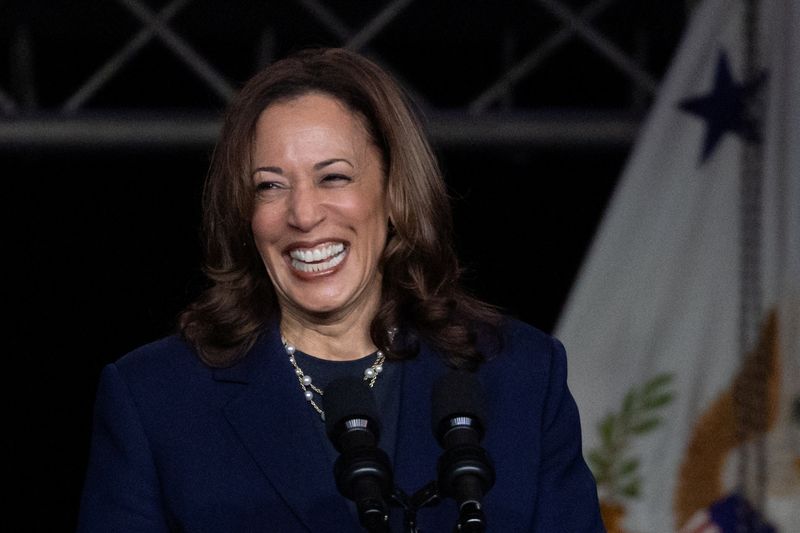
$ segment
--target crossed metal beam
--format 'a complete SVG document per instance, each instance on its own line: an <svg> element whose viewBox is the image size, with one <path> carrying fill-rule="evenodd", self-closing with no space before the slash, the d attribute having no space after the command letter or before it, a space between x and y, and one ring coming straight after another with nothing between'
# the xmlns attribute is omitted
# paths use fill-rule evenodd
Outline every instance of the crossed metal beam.
<svg viewBox="0 0 800 533"><path fill-rule="evenodd" d="M341 40L345 42L344 47L353 50L361 50L387 25L407 7L414 0L394 0L384 7L380 12L364 25L360 31L354 32L329 9L318 0L297 0L304 7L335 35Z"/></svg>
<svg viewBox="0 0 800 533"><path fill-rule="evenodd" d="M330 10L318 0L296 0L305 8L322 24L338 38L344 42L344 47L356 51L362 50L366 51L367 44L387 25L407 7L414 0L394 0L390 3L369 21L365 25L360 31L354 32ZM391 72L402 84L416 104L423 108L430 108L431 106L423 96L415 90L412 84L405 82L399 74ZM369 54L387 68L391 68L375 54L371 52Z"/></svg>
<svg viewBox="0 0 800 533"><path fill-rule="evenodd" d="M468 107L469 112L475 114L485 112L490 105L509 91L514 84L537 67L540 63L571 38L576 36L581 38L629 77L635 83L651 94L655 92L658 84L651 76L627 56L624 52L591 26L589 22L617 0L597 0L578 15L556 0L535 0L563 23L564 27L538 47L529 53L503 76L477 97ZM378 15L366 24L356 35L332 12L318 0L297 0L335 35L347 43L343 46L356 50L363 48L376 34L414 0L396 0L387 5Z"/></svg>
<svg viewBox="0 0 800 533"><path fill-rule="evenodd" d="M590 26L589 22L617 0L596 0L577 15L557 1L549 0L536 0L552 14L561 20L564 26L543 43L533 50L468 105L469 112L475 114L485 112L490 105L510 90L513 85L536 68L545 59L575 36L581 37L591 46L610 61L650 94L655 93L658 84L652 77L631 60L615 45Z"/></svg>
<svg viewBox="0 0 800 533"><path fill-rule="evenodd" d="M62 106L62 112L72 113L76 111L116 74L116 72L146 44L157 37L219 95L227 103L236 91L222 76L181 38L170 29L166 24L192 0L174 0L156 15L148 8L137 0L117 0L143 23L144 27L121 49L113 56L72 95ZM407 7L414 0L395 0L385 7L357 32L353 32L323 5L316 0L298 0L336 35L347 43L343 46L356 50L364 48L379 32ZM0 92L0 105L10 109L11 105L5 105Z"/></svg>
<svg viewBox="0 0 800 533"><path fill-rule="evenodd" d="M636 83L651 93L657 90L658 82L627 56L624 52L560 2L556 0L535 0L541 5L567 25L588 44L604 56L613 64L626 74Z"/></svg>
<svg viewBox="0 0 800 533"><path fill-rule="evenodd" d="M440 112L432 108L413 86L395 74L411 94L413 100L431 116L432 126L442 140L451 139L455 142L470 142L483 135L489 140L517 142L527 136L542 141L544 137L537 118L518 113L514 116L492 119L486 112L493 103L507 94L515 84L571 39L580 38L630 79L638 87L652 94L657 89L657 81L619 48L592 26L591 21L617 0L596 0L579 12L574 12L557 0L535 0L538 4L562 23L561 28L510 68L474 99L463 113L454 115ZM65 101L60 109L63 115L73 116L140 50L153 39L158 39L216 93L226 103L232 98L236 89L208 62L168 26L169 22L193 0L172 0L156 14L139 0L116 0L141 22L142 27L125 45L114 54ZM415 0L391 0L356 31L352 29L320 0L296 0L349 49L359 50L381 61L368 47L369 43ZM103 141L102 131L118 133L108 141L128 142L137 135L115 120L85 120L78 117L79 121L69 120L58 126L99 128L92 139ZM9 125L25 126L29 135L46 132L40 123L41 115L35 121L15 120L21 106L0 87L0 111L13 119L3 125L4 138L9 139ZM615 122L600 118L586 132L588 136L612 135L617 143L631 136L634 123L630 118ZM197 116L195 134L191 136L192 121L184 120L174 132L199 141L209 138L215 130L207 117ZM144 122L134 116L129 119L151 131L167 126L165 121ZM575 140L576 129L562 131L562 141ZM579 123L574 117L568 120L571 129ZM520 134L513 133L504 124L512 125ZM480 122L470 126L476 115L481 116ZM47 137L54 142L64 136ZM553 126L553 121L547 119L548 128ZM176 136L174 140L179 143L182 136ZM447 121L458 126L454 130Z"/></svg>
<svg viewBox="0 0 800 533"><path fill-rule="evenodd" d="M227 103L236 91L222 76L189 45L167 26L167 22L192 0L174 0L156 15L146 6L136 0L117 0L145 25L128 43L113 56L62 105L62 112L72 113L76 111L108 81L113 77L116 72L148 42L157 37L190 68L203 80Z"/></svg>
<svg viewBox="0 0 800 533"><path fill-rule="evenodd" d="M480 113L509 90L515 83L534 69L545 59L572 37L579 36L626 74L641 87L652 93L657 89L657 82L617 47L590 26L588 22L617 0L597 0L577 15L556 0L535 0L561 21L565 27L527 55L473 101L469 106L470 113ZM115 75L118 70L146 44L157 37L218 94L227 103L236 90L223 77L166 24L192 0L174 0L156 15L137 0L117 0L145 25L122 49L113 56L64 103L62 111L70 113L76 111L107 82ZM393 0L359 30L355 33L319 0L297 0L335 35L345 42L344 47L355 50L362 49L414 0ZM0 106L7 114L16 110L15 102L0 90ZM416 95L419 103L424 104L420 97Z"/></svg>
<svg viewBox="0 0 800 533"><path fill-rule="evenodd" d="M469 112L475 114L485 112L489 106L509 91L519 80L532 71L543 61L559 48L565 44L575 35L574 27L565 25L556 33L552 35L536 48L528 53L525 57L510 68L506 73L471 102L468 107ZM589 21L618 0L597 0L582 11L578 17L582 21Z"/></svg>
<svg viewBox="0 0 800 533"><path fill-rule="evenodd" d="M142 48L156 36L156 31L151 25L145 25L126 45L115 54L80 87L62 106L62 112L75 112L88 100L107 82L115 75L118 70ZM160 24L165 25L182 8L192 0L174 0L160 11L156 18Z"/></svg>

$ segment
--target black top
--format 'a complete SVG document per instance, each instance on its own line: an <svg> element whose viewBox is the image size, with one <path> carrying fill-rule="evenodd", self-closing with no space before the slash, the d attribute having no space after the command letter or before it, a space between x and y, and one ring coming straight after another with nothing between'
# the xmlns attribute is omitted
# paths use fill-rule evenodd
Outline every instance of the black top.
<svg viewBox="0 0 800 533"><path fill-rule="evenodd" d="M397 423L399 415L401 382L403 365L399 362L384 360L383 369L376 380L372 389L376 402L380 419L380 435L378 446L386 452L391 461L393 461L397 438ZM324 392L327 384L344 377L363 377L364 371L375 363L377 352L355 360L343 361L336 361L321 359L296 350L294 354L296 363L304 373L312 378L312 383ZM326 433L325 423L309 403L308 409L309 415L314 417L318 429L331 459L331 476L333 476L333 464L338 457L338 453ZM391 507L390 518L393 531L398 530L402 521L402 514L399 508ZM322 408L322 399L314 392L314 402ZM292 373L290 377L296 379L287 357L287 363ZM351 511L357 516L355 506L350 502ZM302 394L299 382L297 394Z"/></svg>

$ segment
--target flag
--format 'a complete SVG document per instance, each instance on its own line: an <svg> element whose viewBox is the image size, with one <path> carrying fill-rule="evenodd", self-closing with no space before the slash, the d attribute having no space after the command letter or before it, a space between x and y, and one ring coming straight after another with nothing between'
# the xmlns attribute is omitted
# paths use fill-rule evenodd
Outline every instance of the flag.
<svg viewBox="0 0 800 533"><path fill-rule="evenodd" d="M735 493L713 504L709 507L696 512L681 529L679 533L776 533L775 528L766 522L763 516L751 507L748 501L739 494Z"/></svg>
<svg viewBox="0 0 800 533"><path fill-rule="evenodd" d="M618 522L624 532L677 532L699 513L709 515L737 494L779 532L800 531L800 360L800 3L795 0L761 0L755 13L757 68L749 73L745 67L747 12L745 0L706 0L698 4L629 157L554 330L564 343L570 360L569 383L581 413L585 454L596 475L606 523ZM761 206L760 217L748 224L761 238L743 243L740 211L744 152L748 146L760 146L761 199L744 194L744 200ZM748 349L742 349L743 284L741 256L747 250L757 250L756 298L762 311ZM762 102L753 116L752 99Z"/></svg>

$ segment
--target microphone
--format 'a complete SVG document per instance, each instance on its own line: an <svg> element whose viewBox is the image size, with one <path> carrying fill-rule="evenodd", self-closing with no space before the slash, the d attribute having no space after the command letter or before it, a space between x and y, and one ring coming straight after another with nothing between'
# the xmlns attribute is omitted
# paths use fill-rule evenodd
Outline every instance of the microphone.
<svg viewBox="0 0 800 533"><path fill-rule="evenodd" d="M369 531L388 533L389 529L387 500L391 495L393 480L390 464L387 454L377 446L380 434L379 420L375 401L371 391L361 378L348 377L335 380L326 386L323 399L327 435L340 455L334 464L334 473L338 490L345 497L355 502L361 525Z"/></svg>
<svg viewBox="0 0 800 533"><path fill-rule="evenodd" d="M432 395L432 416L433 432L444 451L437 464L439 489L445 496L455 498L460 516L455 531L474 533L485 532L486 522L481 499L495 483L494 468L486 451L479 444L484 435L486 415L484 391L475 374L462 370L451 370L434 384Z"/></svg>

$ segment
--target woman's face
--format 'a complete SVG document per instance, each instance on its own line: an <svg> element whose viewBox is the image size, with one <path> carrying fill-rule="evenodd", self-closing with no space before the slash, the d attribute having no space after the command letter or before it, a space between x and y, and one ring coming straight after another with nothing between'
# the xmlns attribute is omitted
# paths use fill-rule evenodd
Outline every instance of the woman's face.
<svg viewBox="0 0 800 533"><path fill-rule="evenodd" d="M261 114L257 122L252 155L252 178L257 192L251 224L255 243L275 288L282 311L300 316L317 315L336 315L376 309L380 298L381 276L378 266L386 242L388 219L382 162L379 151L371 141L360 118L333 98L319 93L310 93L290 100L269 105Z"/></svg>

